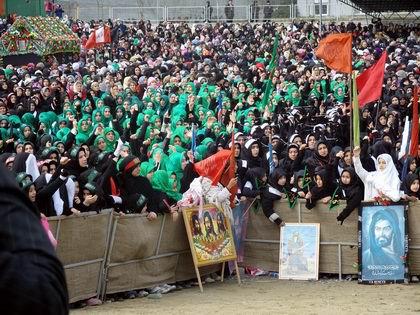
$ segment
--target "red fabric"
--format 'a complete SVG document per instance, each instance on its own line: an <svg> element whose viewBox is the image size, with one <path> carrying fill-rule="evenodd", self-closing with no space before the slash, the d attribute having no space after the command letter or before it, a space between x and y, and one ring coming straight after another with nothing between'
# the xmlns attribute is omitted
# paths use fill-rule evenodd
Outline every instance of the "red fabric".
<svg viewBox="0 0 420 315"><path fill-rule="evenodd" d="M85 48L88 49L95 48L96 44L95 35L95 31L93 31L90 35L87 41L86 40Z"/></svg>
<svg viewBox="0 0 420 315"><path fill-rule="evenodd" d="M219 182L227 163L228 163L230 156L232 152L231 150L221 150L213 155L201 161L194 164L194 168L199 175L209 178L212 180L213 185L215 185Z"/></svg>
<svg viewBox="0 0 420 315"><path fill-rule="evenodd" d="M419 134L419 120L418 105L419 87L415 85L414 89L413 94L414 92L413 102L412 107L413 105L412 131L411 129L411 141L410 146L409 155L413 157L417 157L418 156Z"/></svg>
<svg viewBox="0 0 420 315"><path fill-rule="evenodd" d="M347 73L351 73L352 69L352 33L341 33L339 34L333 34L329 35L325 38L320 41L315 53L318 58L322 58L324 62L328 67L337 71Z"/></svg>
<svg viewBox="0 0 420 315"><path fill-rule="evenodd" d="M385 62L387 58L387 53L383 52L380 58L377 63L366 70L360 75L356 78L357 88L359 93L358 95L359 107L363 107L367 103L380 99L382 92L382 87L383 83L384 75Z"/></svg>
<svg viewBox="0 0 420 315"><path fill-rule="evenodd" d="M231 149L231 153L229 161L229 165L228 170L223 173L221 177L220 182L223 186L227 187L227 186L231 179L235 177L235 171L236 161L234 153L235 149L234 140L234 134L232 131L232 137L231 142L232 144ZM231 194L230 199L230 204L233 209L234 205L234 202L237 191L238 190L237 185L235 185L229 190Z"/></svg>
<svg viewBox="0 0 420 315"><path fill-rule="evenodd" d="M110 180L111 191L111 195L116 196L120 196L120 191L113 178L111 176L109 180Z"/></svg>
<svg viewBox="0 0 420 315"><path fill-rule="evenodd" d="M138 164L140 164L140 162L138 158L136 158L134 159L127 164L124 169L124 172L127 172L129 169Z"/></svg>
<svg viewBox="0 0 420 315"><path fill-rule="evenodd" d="M94 48L106 43L110 43L111 41L111 32L109 27L105 26L104 27L104 41L98 42L97 41L97 30L94 30L90 35L85 45L85 48L88 49Z"/></svg>

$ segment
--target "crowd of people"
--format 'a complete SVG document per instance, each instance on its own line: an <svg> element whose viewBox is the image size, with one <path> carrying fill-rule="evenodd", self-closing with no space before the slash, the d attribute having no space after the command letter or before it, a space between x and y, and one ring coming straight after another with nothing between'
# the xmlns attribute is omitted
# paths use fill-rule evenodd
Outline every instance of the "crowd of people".
<svg viewBox="0 0 420 315"><path fill-rule="evenodd" d="M117 21L86 22L64 18L64 22L82 39L81 53L70 57L69 62L61 63L53 56L42 62L16 66L6 65L0 71L0 161L15 174L19 185L40 213L46 216L67 215L112 208L121 213L146 213L150 221L163 213L175 213L194 179L198 176L193 164L212 156L220 150L235 147L236 176L228 184L228 190L237 187L236 199L258 198L268 219L280 226L284 223L274 208L274 200L304 198L307 208L312 209L318 201L328 204L338 198L347 200L347 207L336 217L341 224L362 200L417 200L419 196L419 159L415 157L399 158L404 120L411 115L413 95L420 73L420 27L416 25L335 23L325 24L321 30L315 21L294 21L290 24L267 22L260 24L240 23L196 24L161 22L156 26L144 20L128 25ZM350 127L349 76L327 69L313 53L321 37L336 32L351 32L353 36L353 69L360 72L374 64L384 50L388 53L381 100L366 105L360 112L361 148L350 148ZM112 43L88 51L82 47L93 29L106 23L112 28ZM279 40L278 48L272 51L276 33ZM274 71L269 71L269 62L275 62ZM270 80L273 89L266 88Z"/></svg>

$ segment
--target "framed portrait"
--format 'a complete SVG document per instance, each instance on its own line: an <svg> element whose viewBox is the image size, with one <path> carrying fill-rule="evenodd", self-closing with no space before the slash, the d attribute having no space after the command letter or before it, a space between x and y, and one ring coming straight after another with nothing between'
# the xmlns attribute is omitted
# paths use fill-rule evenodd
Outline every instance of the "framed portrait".
<svg viewBox="0 0 420 315"><path fill-rule="evenodd" d="M220 263L227 261L236 260L237 257L230 222L221 209L214 205L204 205L200 214L200 207L189 208L183 209L183 216L186 229L194 262L197 267Z"/></svg>
<svg viewBox="0 0 420 315"><path fill-rule="evenodd" d="M408 243L408 229L407 218L408 204L403 202L386 205L371 202L373 203L363 203L359 210L359 279L359 283L371 284L394 283L401 283L408 282L408 269L407 265Z"/></svg>
<svg viewBox="0 0 420 315"><path fill-rule="evenodd" d="M320 223L286 223L280 230L279 279L312 280L318 280L319 264Z"/></svg>

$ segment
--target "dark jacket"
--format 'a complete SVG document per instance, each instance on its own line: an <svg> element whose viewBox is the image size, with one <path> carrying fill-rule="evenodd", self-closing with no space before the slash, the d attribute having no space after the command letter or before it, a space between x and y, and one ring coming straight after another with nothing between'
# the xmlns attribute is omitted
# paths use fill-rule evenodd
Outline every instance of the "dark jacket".
<svg viewBox="0 0 420 315"><path fill-rule="evenodd" d="M17 314L50 315L68 314L68 295L63 267L57 257L47 235L40 224L40 220L29 200L18 187L15 180L5 168L0 165L0 224L0 266L1 270L0 277L0 307L3 314Z"/></svg>

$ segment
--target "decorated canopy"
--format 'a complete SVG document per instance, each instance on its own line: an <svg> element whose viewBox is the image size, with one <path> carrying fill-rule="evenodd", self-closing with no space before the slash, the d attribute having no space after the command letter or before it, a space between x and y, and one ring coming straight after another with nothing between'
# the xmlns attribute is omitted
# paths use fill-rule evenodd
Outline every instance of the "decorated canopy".
<svg viewBox="0 0 420 315"><path fill-rule="evenodd" d="M65 25L56 18L52 17L37 17L18 17L11 27L0 37L0 56L6 56L32 54L43 56L60 53L75 53L80 51L80 41L76 35Z"/></svg>

